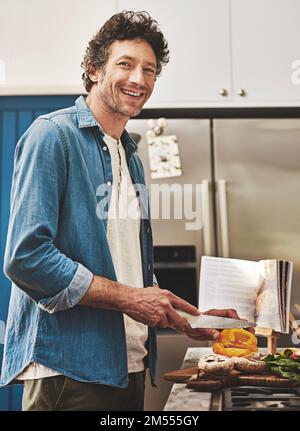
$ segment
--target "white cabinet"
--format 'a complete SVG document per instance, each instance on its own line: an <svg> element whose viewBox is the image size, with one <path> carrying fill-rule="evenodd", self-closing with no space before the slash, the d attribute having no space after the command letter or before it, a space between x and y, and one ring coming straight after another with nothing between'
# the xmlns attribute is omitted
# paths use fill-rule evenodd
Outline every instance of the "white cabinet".
<svg viewBox="0 0 300 431"><path fill-rule="evenodd" d="M169 43L170 51L170 62L163 71L162 76L158 79L154 93L146 106L151 107L234 106L300 106L300 30L299 22L300 10L300 0L188 0L184 2L177 0L118 0L118 9L146 10L158 21Z"/></svg>
<svg viewBox="0 0 300 431"><path fill-rule="evenodd" d="M16 0L1 2L0 27L0 95L9 94L76 94L84 91L81 78L83 71L80 66L88 42L108 18L116 12L116 0L89 0L85 2L81 0L32 0L28 1Z"/></svg>
<svg viewBox="0 0 300 431"><path fill-rule="evenodd" d="M146 108L157 107L268 106L300 106L300 0L179 0L89 0L85 2L81 0L12 0L3 2L0 17L0 94L74 94L84 92L81 77L83 71L80 66L88 41L111 15L122 10L146 10L158 22L169 44L170 61L157 80L153 94L145 106Z"/></svg>
<svg viewBox="0 0 300 431"><path fill-rule="evenodd" d="M160 27L168 42L170 51L170 62L162 71L162 75L157 79L155 90L146 107L198 106L199 103L216 102L222 103L229 98L221 94L223 88L227 94L231 94L230 64L229 49L230 45L229 34L229 0L188 0L184 2L179 0L118 0L118 10L145 10L159 23Z"/></svg>
<svg viewBox="0 0 300 431"><path fill-rule="evenodd" d="M300 27L299 23L300 11L300 0L231 0L232 50L233 84L233 98L241 103L254 102L276 102L281 103L297 101L300 103L300 86L292 82L293 69L292 65L295 60L300 59ZM244 90L245 94L239 95L239 90Z"/></svg>

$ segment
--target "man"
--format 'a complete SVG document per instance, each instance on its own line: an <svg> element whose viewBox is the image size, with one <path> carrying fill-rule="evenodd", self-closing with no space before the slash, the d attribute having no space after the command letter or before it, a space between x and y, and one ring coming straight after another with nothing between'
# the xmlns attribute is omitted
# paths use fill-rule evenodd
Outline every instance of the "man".
<svg viewBox="0 0 300 431"><path fill-rule="evenodd" d="M134 143L125 130L128 119L138 114L152 93L157 76L168 59L167 44L154 21L145 13L125 12L112 16L90 42L83 63L85 70L83 78L88 97L78 97L75 106L39 117L17 143L11 199L11 213L5 257L5 272L13 283L8 317L2 376L3 385L15 380L24 381L23 410L143 410L145 368L149 368L153 385L155 376L156 348L155 327L172 327L192 337L207 339L219 336L216 330L193 330L175 310L179 309L195 315L198 310L170 292L158 288L153 281L152 241L150 220L145 193L143 169ZM120 209L128 209L129 204L136 217L116 217ZM222 310L215 313L236 317L233 310Z"/></svg>

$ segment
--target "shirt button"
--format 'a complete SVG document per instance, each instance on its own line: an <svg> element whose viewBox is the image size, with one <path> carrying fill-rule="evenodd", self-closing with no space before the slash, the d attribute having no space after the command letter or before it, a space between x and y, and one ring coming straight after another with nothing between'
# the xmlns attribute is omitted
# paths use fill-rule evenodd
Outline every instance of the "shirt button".
<svg viewBox="0 0 300 431"><path fill-rule="evenodd" d="M106 151L107 150L107 146L103 146L103 150Z"/></svg>
<svg viewBox="0 0 300 431"><path fill-rule="evenodd" d="M111 185L112 184L110 180L109 182L108 180L107 185Z"/></svg>

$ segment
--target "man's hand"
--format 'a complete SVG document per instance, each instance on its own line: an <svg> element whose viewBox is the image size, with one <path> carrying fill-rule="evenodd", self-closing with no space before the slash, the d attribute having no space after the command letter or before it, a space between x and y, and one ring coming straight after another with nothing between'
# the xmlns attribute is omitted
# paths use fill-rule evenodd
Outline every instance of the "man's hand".
<svg viewBox="0 0 300 431"><path fill-rule="evenodd" d="M193 339L198 340L214 340L216 341L219 337L220 334L218 330L214 329L191 328L191 327L189 324L185 332L186 335ZM240 319L235 309L212 309L205 312L203 313L205 314L224 317L236 319Z"/></svg>
<svg viewBox="0 0 300 431"><path fill-rule="evenodd" d="M199 315L200 311L195 307L171 292L160 288L156 286L144 288L133 288L123 284L95 275L90 287L85 295L79 303L81 305L120 311L126 314L135 320L149 326L158 326L164 328L170 327L189 336L191 338L198 340L206 340L217 339L220 333L214 329L192 329L186 318L178 315L177 310L181 310L193 315ZM231 309L219 310L212 309L204 313L207 314L239 319L237 312Z"/></svg>
<svg viewBox="0 0 300 431"><path fill-rule="evenodd" d="M157 325L163 328L171 327L185 333L189 325L188 321L177 313L176 309L182 310L193 315L198 315L200 314L197 308L167 290L161 289L157 286L142 288L134 288L118 282L116 282L100 276L94 276L91 284L85 295L79 303L79 305L120 311L126 314L135 320L149 326L153 326Z"/></svg>
<svg viewBox="0 0 300 431"><path fill-rule="evenodd" d="M136 320L149 326L158 326L164 328L170 327L182 332L187 331L189 325L187 320L179 315L176 311L177 308L193 315L197 315L200 314L197 308L167 290L161 289L156 286L143 288L128 288L127 295L123 296L120 303L120 310L135 320Z"/></svg>

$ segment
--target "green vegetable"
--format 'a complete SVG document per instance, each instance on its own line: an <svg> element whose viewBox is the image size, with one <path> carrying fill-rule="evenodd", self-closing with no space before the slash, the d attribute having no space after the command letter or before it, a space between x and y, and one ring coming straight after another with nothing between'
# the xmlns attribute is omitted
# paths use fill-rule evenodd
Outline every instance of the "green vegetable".
<svg viewBox="0 0 300 431"><path fill-rule="evenodd" d="M288 357L280 355L279 356L269 355L264 358L264 360L267 364L268 369L272 372L278 375L289 379L298 382L300 385L300 359L292 359Z"/></svg>

